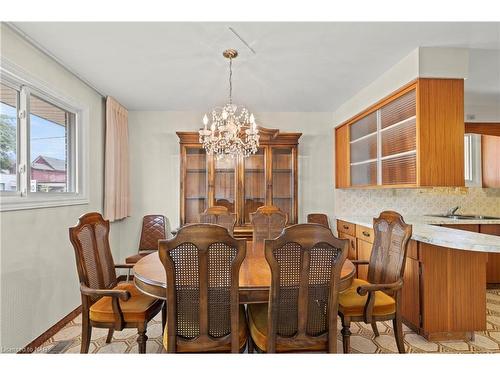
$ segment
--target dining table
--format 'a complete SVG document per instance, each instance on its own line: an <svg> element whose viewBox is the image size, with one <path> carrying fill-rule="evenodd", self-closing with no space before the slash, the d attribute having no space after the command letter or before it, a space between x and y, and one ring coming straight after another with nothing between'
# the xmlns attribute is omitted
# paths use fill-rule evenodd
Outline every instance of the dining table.
<svg viewBox="0 0 500 375"><path fill-rule="evenodd" d="M271 271L264 254L264 246L263 242L253 243L248 240L247 245L246 256L240 268L239 279L239 300L240 304L262 303L267 303L269 298L269 293L271 285ZM145 294L161 299L166 299L166 272L157 251L144 257L133 266L134 282L138 290ZM348 259L346 259L341 271L339 291L343 291L351 285L356 271L353 263Z"/></svg>

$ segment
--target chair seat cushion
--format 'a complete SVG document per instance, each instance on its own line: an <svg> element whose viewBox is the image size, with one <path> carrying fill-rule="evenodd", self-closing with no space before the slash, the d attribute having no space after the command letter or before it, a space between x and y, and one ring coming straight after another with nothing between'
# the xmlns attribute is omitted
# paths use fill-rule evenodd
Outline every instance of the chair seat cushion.
<svg viewBox="0 0 500 375"><path fill-rule="evenodd" d="M357 293L358 286L370 284L368 282L360 279L354 279L352 285L347 289L339 294L339 311L345 316L363 316L368 295L362 296ZM373 315L387 315L395 313L396 309L396 304L394 298L381 291L375 291L375 300L373 310Z"/></svg>
<svg viewBox="0 0 500 375"><path fill-rule="evenodd" d="M184 342L182 340L178 340L176 348L176 352L180 353L207 352L231 352L231 342L229 339L227 343L221 345L216 343L211 347L206 346L202 347L197 347L188 341ZM240 352L245 346L247 341L248 333L248 328L245 313L244 305L240 305L239 314L239 344ZM163 337L163 343L165 350L168 350L168 321L165 327Z"/></svg>
<svg viewBox="0 0 500 375"><path fill-rule="evenodd" d="M251 338L256 346L262 351L267 351L267 332L268 310L268 304L250 304L248 307L248 321ZM280 343L279 337L276 342L276 351L279 352L315 351L327 351L328 339L326 334L315 338L310 338L306 340L296 340L293 342Z"/></svg>
<svg viewBox="0 0 500 375"><path fill-rule="evenodd" d="M150 317L151 310L156 310L157 307L161 306L162 301L146 295L142 293L131 283L120 283L112 289L117 290L127 290L131 296L128 301L118 300L123 313L123 318L125 322L141 322L149 319ZM112 307L112 297L103 297L90 306L90 320L97 322L114 322L116 319Z"/></svg>
<svg viewBox="0 0 500 375"><path fill-rule="evenodd" d="M146 251L135 254L130 256L125 259L125 263L130 264L134 264L136 263L144 257L154 252L154 250L152 251Z"/></svg>

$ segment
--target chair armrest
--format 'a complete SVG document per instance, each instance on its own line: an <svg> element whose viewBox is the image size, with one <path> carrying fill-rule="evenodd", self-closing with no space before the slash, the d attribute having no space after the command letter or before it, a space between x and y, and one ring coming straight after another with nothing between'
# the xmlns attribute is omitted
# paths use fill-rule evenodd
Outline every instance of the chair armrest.
<svg viewBox="0 0 500 375"><path fill-rule="evenodd" d="M114 266L115 268L124 269L129 269L133 268L135 264L129 264L125 263L127 264L115 264Z"/></svg>
<svg viewBox="0 0 500 375"><path fill-rule="evenodd" d="M107 289L93 289L86 286L85 284L81 283L80 288L81 293L87 296L92 297L107 297L118 298L126 302L131 297L130 292L125 290Z"/></svg>
<svg viewBox="0 0 500 375"><path fill-rule="evenodd" d="M357 288L357 292L358 294L363 296L370 292L381 291L396 291L402 288L403 284L403 282L400 278L399 280L393 283L383 284L370 284L362 285Z"/></svg>
<svg viewBox="0 0 500 375"><path fill-rule="evenodd" d="M111 297L111 303L114 316L114 329L118 330L122 330L125 324L122 311L119 300L125 301L129 300L131 296L130 292L125 290L107 289L94 289L87 287L84 283L80 283L80 289L81 293L87 296L94 297Z"/></svg>
<svg viewBox="0 0 500 375"><path fill-rule="evenodd" d="M373 322L373 310L375 303L376 291L387 291L396 292L402 288L403 284L402 278L393 283L383 284L370 284L362 285L357 288L357 293L363 296L368 294L367 300L365 305L363 314L364 322L368 324Z"/></svg>
<svg viewBox="0 0 500 375"><path fill-rule="evenodd" d="M369 265L369 261L367 260L349 260L355 265Z"/></svg>

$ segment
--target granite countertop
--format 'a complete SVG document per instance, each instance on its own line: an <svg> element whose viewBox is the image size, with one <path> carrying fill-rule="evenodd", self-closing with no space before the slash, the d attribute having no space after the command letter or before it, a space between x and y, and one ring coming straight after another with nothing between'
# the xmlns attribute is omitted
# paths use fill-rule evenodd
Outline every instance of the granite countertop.
<svg viewBox="0 0 500 375"><path fill-rule="evenodd" d="M500 220L496 219L471 219L469 220L444 218L425 216L404 217L405 222L413 225L412 239L418 241L435 245L459 250L463 250L500 253L500 237L498 236L484 234L437 226L441 224L500 224ZM336 219L372 228L373 217L369 216L360 216L338 215Z"/></svg>

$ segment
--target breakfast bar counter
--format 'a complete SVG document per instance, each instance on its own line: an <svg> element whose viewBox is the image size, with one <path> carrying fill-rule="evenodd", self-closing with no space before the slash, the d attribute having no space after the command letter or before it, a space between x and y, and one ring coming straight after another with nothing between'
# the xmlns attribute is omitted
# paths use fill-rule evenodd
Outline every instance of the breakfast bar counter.
<svg viewBox="0 0 500 375"><path fill-rule="evenodd" d="M417 217L405 217L405 221L413 227L412 237L408 247L401 301L401 307L404 323L430 341L465 339L469 338L477 331L484 331L486 327L486 303L487 265L496 259L500 254L500 220L487 219L471 220L461 220L427 216ZM337 228L340 238L349 239L349 259L367 260L370 256L373 241L372 216L349 216L337 216ZM358 267L358 278L367 278L368 269ZM479 227L488 228L488 232L496 235L475 233ZM459 228L468 230L452 229L455 225Z"/></svg>

